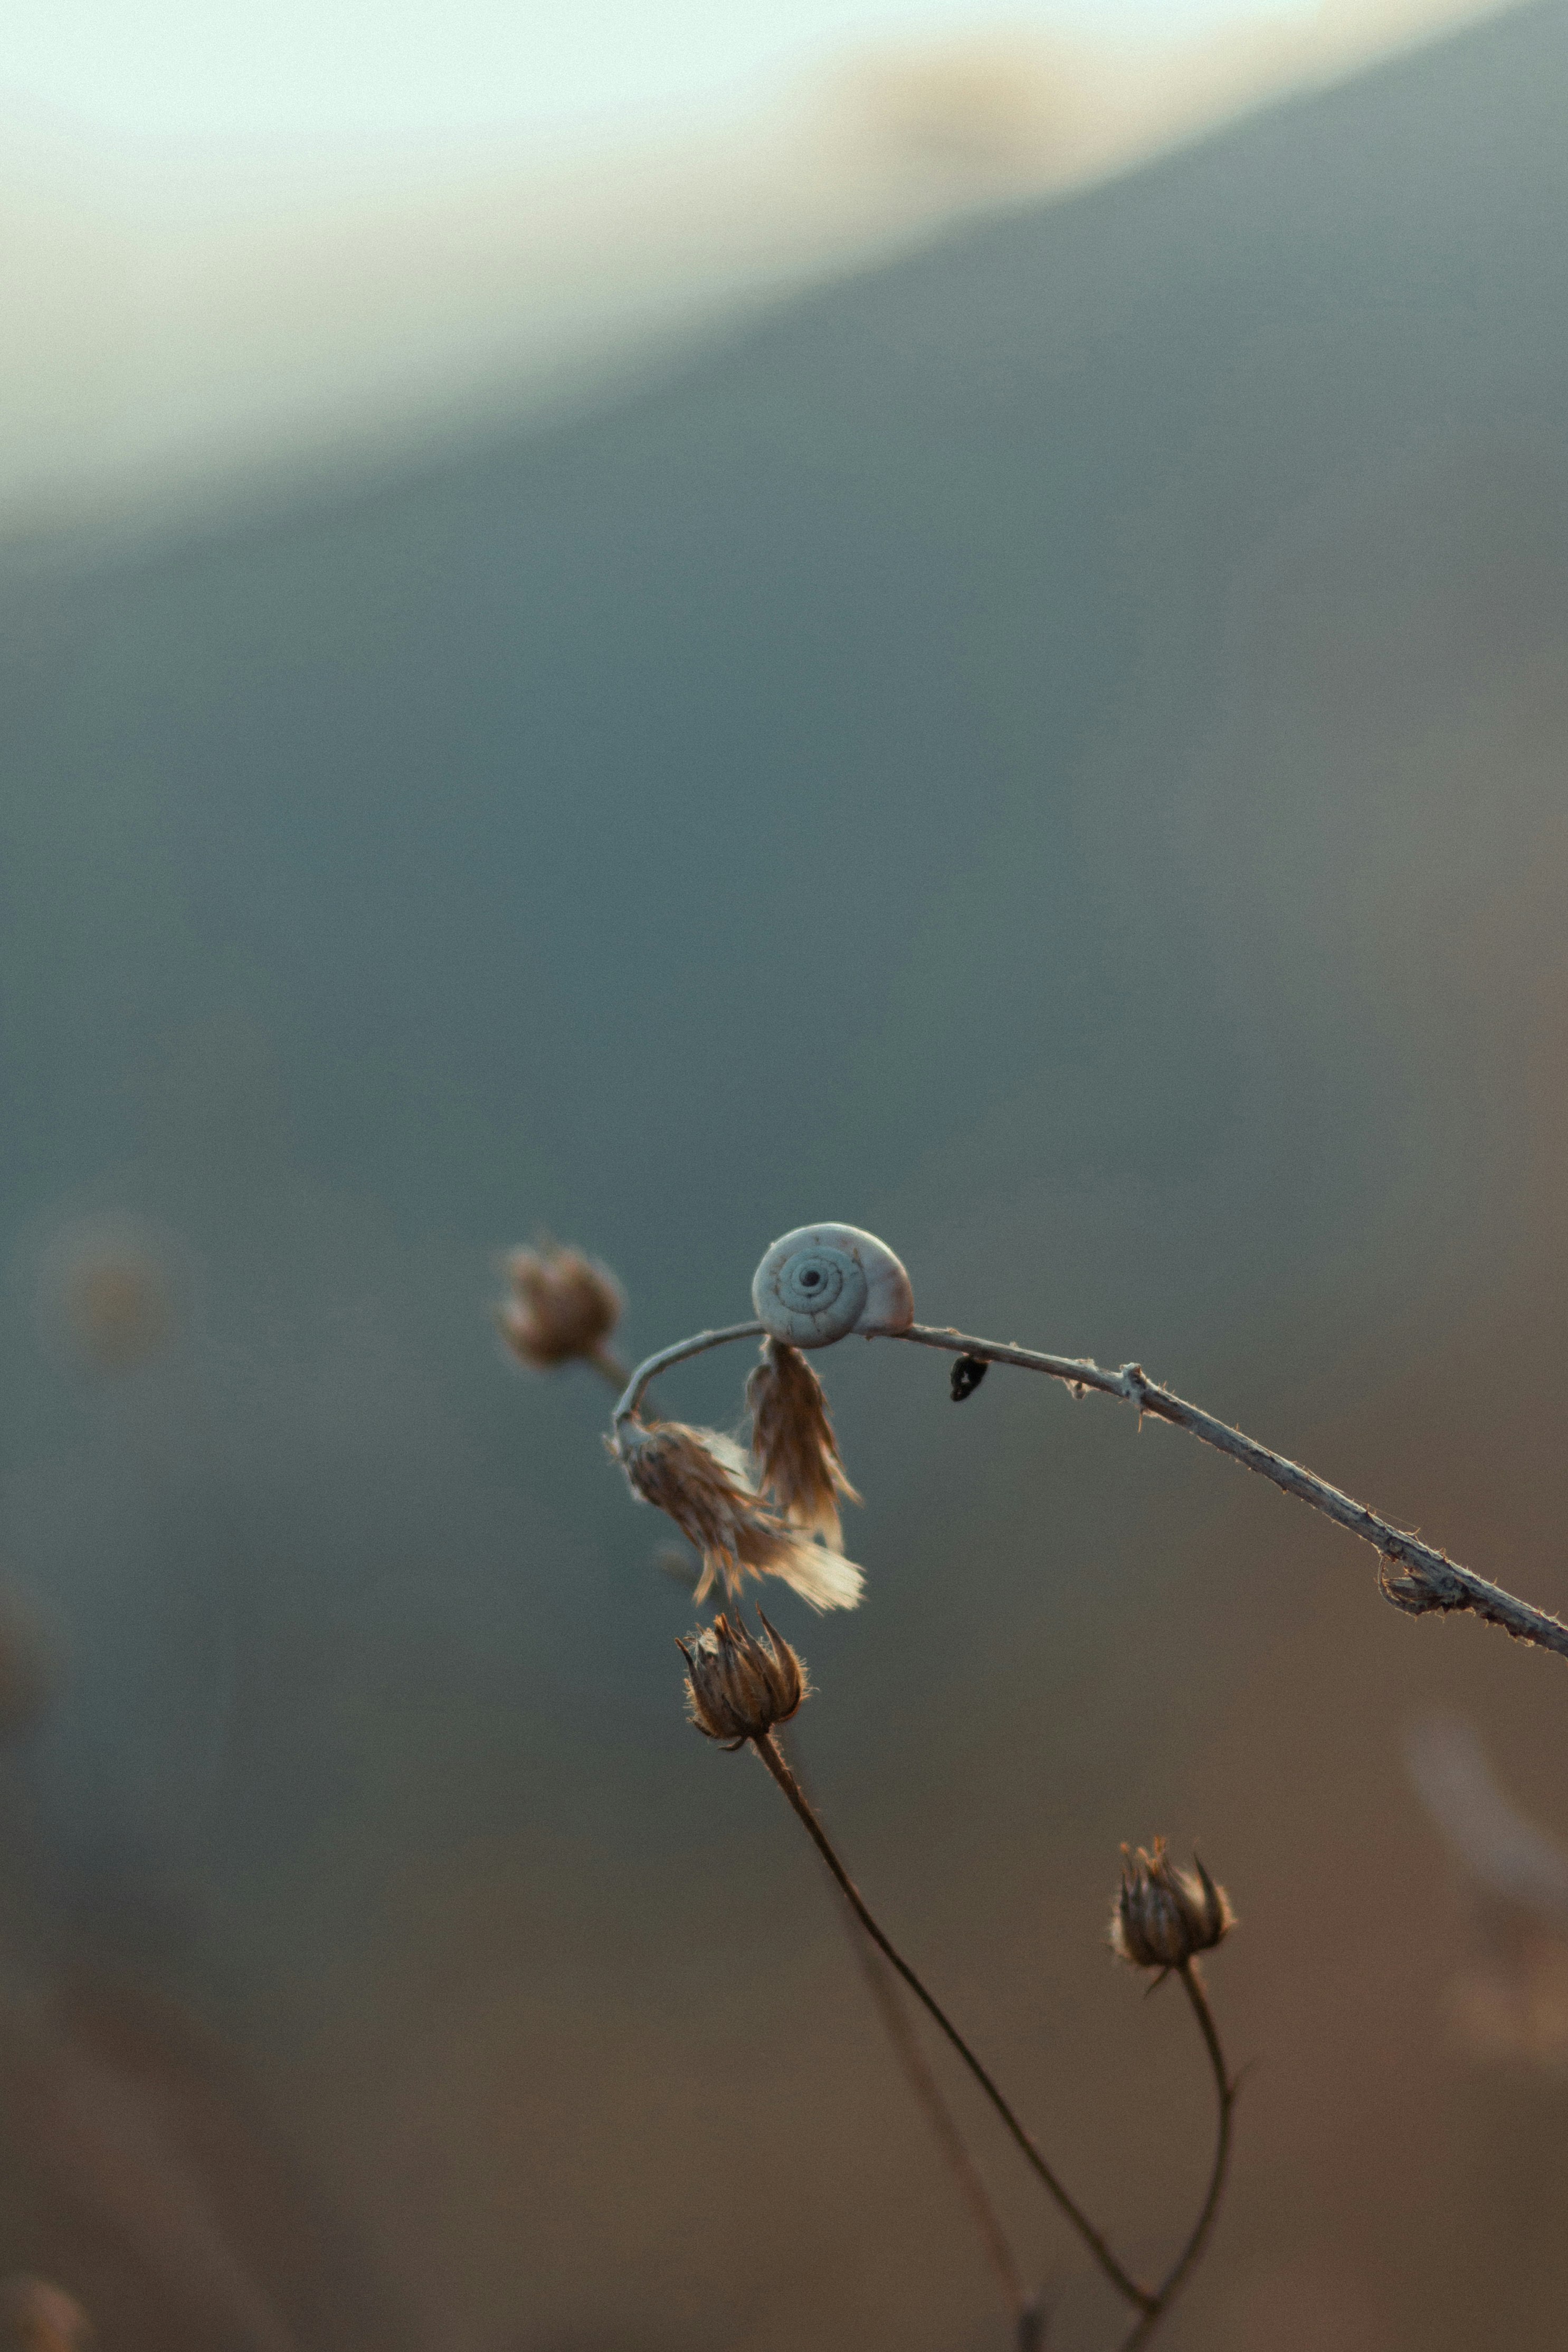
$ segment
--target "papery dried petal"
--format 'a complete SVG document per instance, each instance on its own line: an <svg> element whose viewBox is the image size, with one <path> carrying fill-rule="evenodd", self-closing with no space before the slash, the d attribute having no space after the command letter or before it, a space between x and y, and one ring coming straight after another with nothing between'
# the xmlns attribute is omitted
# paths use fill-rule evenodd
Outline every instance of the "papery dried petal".
<svg viewBox="0 0 1568 2352"><path fill-rule="evenodd" d="M730 1594L739 1594L747 1576L778 1576L816 1609L855 1606L863 1582L858 1568L788 1524L763 1503L748 1475L747 1458L736 1442L716 1432L675 1423L654 1423L650 1429L634 1420L623 1426L614 1448L635 1493L667 1514L701 1556L703 1567L695 1597L701 1601L719 1580Z"/></svg>
<svg viewBox="0 0 1568 2352"><path fill-rule="evenodd" d="M747 1379L746 1397L752 1422L751 1444L758 1487L788 1522L820 1536L834 1551L842 1549L839 1498L861 1500L845 1475L821 1381L800 1349L771 1337L763 1343L761 1360Z"/></svg>

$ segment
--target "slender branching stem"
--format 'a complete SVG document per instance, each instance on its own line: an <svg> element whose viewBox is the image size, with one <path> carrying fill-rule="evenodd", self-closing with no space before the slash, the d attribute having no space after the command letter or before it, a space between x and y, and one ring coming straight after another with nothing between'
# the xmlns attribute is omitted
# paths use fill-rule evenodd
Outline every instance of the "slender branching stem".
<svg viewBox="0 0 1568 2352"><path fill-rule="evenodd" d="M602 1343L584 1359L619 1395L626 1387L632 1376L630 1370L607 1344Z"/></svg>
<svg viewBox="0 0 1568 2352"><path fill-rule="evenodd" d="M1375 1514L1318 1476L1151 1381L1135 1362L1113 1372L1093 1365L916 1325L894 1336L909 1341L1043 1372L1078 1391L1092 1390L1136 1405L1139 1412L1182 1428L1373 1545L1382 1558L1381 1583L1386 1597L1411 1614L1465 1610L1498 1625L1514 1637L1568 1656L1568 1624L1522 1601Z"/></svg>
<svg viewBox="0 0 1568 2352"><path fill-rule="evenodd" d="M757 1752L801 1822L864 1930L944 2033L979 2085L1033 2170L1117 2291L1141 2312L1153 2315L1157 2310L1155 2295L1131 2276L1055 2174L977 2056L877 1923L838 1856L823 1827L772 1736L765 1733L752 1741Z"/></svg>
<svg viewBox="0 0 1568 2352"><path fill-rule="evenodd" d="M627 1382L612 1418L617 1440L625 1423L635 1416L648 1385L660 1371L678 1362L729 1342L762 1335L765 1326L756 1320L706 1331L662 1349L641 1363Z"/></svg>
<svg viewBox="0 0 1568 2352"><path fill-rule="evenodd" d="M1029 2352L1036 2340L1028 2332L1035 2324L1036 2306L1028 2293L1018 2260L980 2173L927 2060L891 1967L834 1877L834 1896L848 1937L896 2062L953 2177L1014 2320L1019 2346ZM800 1792L816 1811L797 1761L790 1767Z"/></svg>
<svg viewBox="0 0 1568 2352"><path fill-rule="evenodd" d="M1045 1374L1065 1384L1075 1395L1092 1391L1136 1405L1141 1421L1145 1414L1183 1429L1370 1544L1380 1556L1380 1584L1387 1599L1408 1613L1467 1612L1499 1626L1514 1638L1568 1656L1568 1624L1511 1594L1377 1514L1315 1475L1152 1381L1135 1362L1112 1371L1088 1360L1071 1359L915 1324L903 1332L879 1335ZM750 1322L701 1334L660 1351L638 1368L615 1410L615 1434L634 1415L649 1381L662 1369L718 1345L762 1333L762 1324Z"/></svg>
<svg viewBox="0 0 1568 2352"><path fill-rule="evenodd" d="M1134 2352L1147 2343L1201 2257L1212 2230L1225 2186L1231 2147L1232 2123L1239 2084L1229 2075L1204 1984L1196 1962L1189 1959L1177 1971L1198 2025L1212 2070L1217 2094L1217 2126L1215 2150L1206 2196L1197 2220L1181 2252L1155 2292L1155 2309L1143 2313L1122 2346L1121 2352Z"/></svg>
<svg viewBox="0 0 1568 2352"><path fill-rule="evenodd" d="M922 2049L892 1970L846 1898L844 1906L851 1941L896 2060L951 2172L1020 2334L1035 2310L1016 2257L982 2178Z"/></svg>

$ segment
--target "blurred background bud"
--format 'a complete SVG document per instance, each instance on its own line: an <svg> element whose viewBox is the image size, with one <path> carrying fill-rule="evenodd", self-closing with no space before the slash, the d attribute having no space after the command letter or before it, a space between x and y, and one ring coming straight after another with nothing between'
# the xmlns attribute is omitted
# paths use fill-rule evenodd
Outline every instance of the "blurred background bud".
<svg viewBox="0 0 1568 2352"><path fill-rule="evenodd" d="M536 1369L548 1370L575 1360L603 1362L607 1339L619 1322L624 1301L610 1270L576 1249L544 1241L534 1247L514 1249L505 1260L510 1295L498 1308L499 1328L518 1360Z"/></svg>
<svg viewBox="0 0 1568 2352"><path fill-rule="evenodd" d="M1071 54L1037 37L995 35L872 56L844 79L845 100L859 109L862 137L884 146L891 158L912 169L951 173L956 180L1037 181L1053 160L1055 145L1082 103Z"/></svg>
<svg viewBox="0 0 1568 2352"><path fill-rule="evenodd" d="M174 1248L152 1225L127 1213L79 1219L60 1229L42 1251L37 1271L37 1312L40 1339L57 1364L109 1376L131 1370L163 1352L172 1344L181 1320L180 1285Z"/></svg>
<svg viewBox="0 0 1568 2352"><path fill-rule="evenodd" d="M1406 1757L1411 1780L1454 1859L1467 1902L1469 1949L1458 1952L1443 2001L1455 2040L1471 2057L1568 2073L1568 1849L1527 1818L1500 1788L1473 1727L1459 1717L1432 1717L1417 1722L1407 1736Z"/></svg>

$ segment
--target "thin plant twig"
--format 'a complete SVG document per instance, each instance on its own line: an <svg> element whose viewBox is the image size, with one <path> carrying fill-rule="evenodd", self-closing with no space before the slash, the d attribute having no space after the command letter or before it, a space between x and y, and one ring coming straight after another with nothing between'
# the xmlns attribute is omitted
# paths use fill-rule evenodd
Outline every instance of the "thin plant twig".
<svg viewBox="0 0 1568 2352"><path fill-rule="evenodd" d="M985 2094L1024 2157L1115 2289L1142 2314L1155 2316L1159 2307L1155 2294L1134 2279L1118 2260L1106 2241L1065 2189L979 2059L879 1926L844 1867L771 1733L764 1733L751 1739L758 1756L797 1814L862 1927L944 2033Z"/></svg>
<svg viewBox="0 0 1568 2352"><path fill-rule="evenodd" d="M954 2179L1011 2313L1020 2352L1030 2352L1039 2342L1037 2307L1025 2284L1020 2267L981 2175L929 2064L888 1963L834 1876L834 1901L897 2063ZM798 1763L790 1768L806 1801L810 1804Z"/></svg>
<svg viewBox="0 0 1568 2352"><path fill-rule="evenodd" d="M609 1384L619 1395L625 1388L632 1376L630 1370L607 1344L602 1344L584 1359Z"/></svg>
<svg viewBox="0 0 1568 2352"><path fill-rule="evenodd" d="M1568 1655L1568 1624L1519 1600L1385 1519L1313 1474L1151 1381L1135 1362L1111 1372L1089 1361L1076 1361L917 1325L891 1337L1045 1373L1078 1391L1090 1390L1136 1404L1138 1411L1184 1429L1374 1546L1383 1561L1380 1581L1387 1598L1410 1614L1465 1610L1498 1625L1515 1638ZM1408 1571L1396 1576L1394 1565Z"/></svg>
<svg viewBox="0 0 1568 2352"><path fill-rule="evenodd" d="M739 1339L761 1336L766 1327L755 1320L733 1326L707 1330L664 1349L643 1361L628 1380L612 1415L612 1426L618 1437L623 1425L635 1417L648 1386L660 1370L712 1349Z"/></svg>
<svg viewBox="0 0 1568 2352"><path fill-rule="evenodd" d="M1177 1971L1199 2027L1213 2074L1217 2095L1217 2130L1214 2154L1205 2199L1197 2220L1182 2250L1155 2293L1155 2308L1143 2313L1122 2346L1121 2352L1135 2352L1149 2340L1198 2262L1207 2245L1224 2190L1231 2147L1233 2115L1239 2083L1228 2074L1217 2028L1197 1963L1189 1958Z"/></svg>
<svg viewBox="0 0 1568 2352"><path fill-rule="evenodd" d="M1112 1371L1092 1362L986 1340L944 1328L914 1325L900 1332L874 1334L1048 1375L1078 1394L1092 1391L1136 1405L1141 1419L1145 1413L1187 1432L1370 1544L1380 1555L1380 1584L1385 1597L1407 1613L1467 1612L1500 1627L1512 1637L1568 1657L1568 1625L1468 1570L1309 1471L1150 1380L1136 1362ZM731 1340L758 1336L766 1327L755 1321L698 1334L660 1351L638 1367L614 1411L616 1434L635 1413L647 1385L658 1370Z"/></svg>
<svg viewBox="0 0 1568 2352"><path fill-rule="evenodd" d="M925 2055L887 1963L845 1900L850 1940L899 2064L951 2171L1021 2335L1035 2308L1017 2261L984 2182Z"/></svg>

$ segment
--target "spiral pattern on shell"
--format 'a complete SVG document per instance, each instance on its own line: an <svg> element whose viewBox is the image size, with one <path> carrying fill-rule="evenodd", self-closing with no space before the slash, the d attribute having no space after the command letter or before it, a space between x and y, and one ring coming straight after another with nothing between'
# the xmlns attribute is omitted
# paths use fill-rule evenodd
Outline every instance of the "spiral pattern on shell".
<svg viewBox="0 0 1568 2352"><path fill-rule="evenodd" d="M764 1255L752 1283L752 1298L757 1314L770 1336L804 1349L824 1346L850 1334L895 1333L908 1328L914 1319L913 1293L906 1271L898 1257L873 1234L849 1225L829 1223L800 1228L777 1240Z"/></svg>

